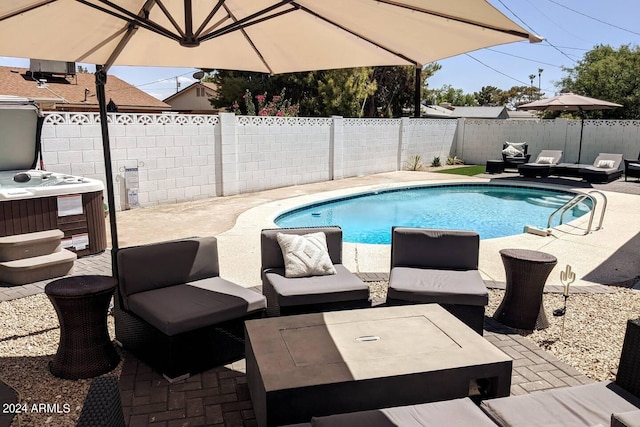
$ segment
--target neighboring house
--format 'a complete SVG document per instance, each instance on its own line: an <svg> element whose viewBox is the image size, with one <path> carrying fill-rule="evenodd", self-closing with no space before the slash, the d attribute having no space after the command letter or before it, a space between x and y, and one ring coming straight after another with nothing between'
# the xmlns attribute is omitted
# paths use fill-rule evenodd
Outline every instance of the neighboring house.
<svg viewBox="0 0 640 427"><path fill-rule="evenodd" d="M515 110L517 111L508 110L508 115L509 119L515 119L524 120L522 119L531 120L539 120L540 118L538 112L530 111L525 111Z"/></svg>
<svg viewBox="0 0 640 427"><path fill-rule="evenodd" d="M191 114L209 114L218 113L221 109L214 108L209 101L210 98L217 96L217 87L214 83L197 81L184 89L164 99L164 102L170 105L173 111Z"/></svg>
<svg viewBox="0 0 640 427"><path fill-rule="evenodd" d="M487 119L508 119L509 117L507 109L505 106L495 107L486 107L481 106L477 107L455 107L452 113L451 118L464 118Z"/></svg>
<svg viewBox="0 0 640 427"><path fill-rule="evenodd" d="M43 111L61 111L94 112L99 110L95 90L95 75L91 73L77 73L72 69L76 64L71 66L67 73L63 72L38 72L23 68L0 66L0 95L11 95L33 99ZM144 92L112 75L108 75L105 87L106 100L115 103L118 112L151 113L158 113L171 110L171 106Z"/></svg>
<svg viewBox="0 0 640 427"><path fill-rule="evenodd" d="M421 104L421 117L430 118L454 118L450 109L440 106L431 104L427 105Z"/></svg>

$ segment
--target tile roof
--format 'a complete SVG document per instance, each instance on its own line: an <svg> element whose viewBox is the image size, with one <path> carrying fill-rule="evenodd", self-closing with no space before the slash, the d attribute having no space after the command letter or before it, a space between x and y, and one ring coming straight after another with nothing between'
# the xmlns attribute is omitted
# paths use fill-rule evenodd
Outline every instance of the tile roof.
<svg viewBox="0 0 640 427"><path fill-rule="evenodd" d="M506 107L502 106L494 107L487 107L479 106L477 107L457 107L453 110L452 117L477 118L501 118L505 119L508 117L506 111Z"/></svg>
<svg viewBox="0 0 640 427"><path fill-rule="evenodd" d="M82 109L89 111L94 111L98 109L98 105L95 90L95 77L93 73L77 73L74 77L70 76L66 78L59 76L47 78L46 87L40 88L28 69L24 68L0 66L0 95L12 95L40 100L56 100L57 109L63 110L67 107L77 110ZM154 111L171 110L171 106L135 87L112 75L108 75L105 91L107 101L111 98L121 111Z"/></svg>
<svg viewBox="0 0 640 427"><path fill-rule="evenodd" d="M180 97L189 92L194 88L200 86L205 88L208 97L212 97L217 95L218 87L215 83L211 82L206 82L196 81L188 86L173 94L172 94L162 101L167 102Z"/></svg>

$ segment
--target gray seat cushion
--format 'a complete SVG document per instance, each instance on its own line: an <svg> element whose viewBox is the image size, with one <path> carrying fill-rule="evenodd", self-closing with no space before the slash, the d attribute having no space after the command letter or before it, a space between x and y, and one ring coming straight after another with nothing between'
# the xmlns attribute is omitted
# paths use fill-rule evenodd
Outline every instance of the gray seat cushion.
<svg viewBox="0 0 640 427"><path fill-rule="evenodd" d="M417 302L483 306L488 305L488 292L478 270L465 270L461 271L455 270L425 269L409 267L394 267L391 271L389 282L388 298Z"/></svg>
<svg viewBox="0 0 640 427"><path fill-rule="evenodd" d="M366 301L369 297L369 286L341 264L334 264L336 271L335 275L316 276L296 278L284 278L284 268L272 268L266 270L264 276L272 284L278 295L280 306L292 306L357 300L362 299Z"/></svg>
<svg viewBox="0 0 640 427"><path fill-rule="evenodd" d="M640 427L640 410L638 410L612 414L611 419L611 427Z"/></svg>
<svg viewBox="0 0 640 427"><path fill-rule="evenodd" d="M312 418L311 425L315 427L352 427L356 426L377 427L395 427L454 426L495 427L494 423L468 398L446 401L365 411Z"/></svg>
<svg viewBox="0 0 640 427"><path fill-rule="evenodd" d="M125 309L129 309L129 296L138 293L195 281L209 277L219 276L217 241L215 237L195 237L186 239L154 243L145 245L122 248L118 250L117 255L119 289ZM141 268L141 266L148 266L148 268Z"/></svg>
<svg viewBox="0 0 640 427"><path fill-rule="evenodd" d="M503 398L487 400L481 404L481 408L498 424L504 426L569 426L609 426L612 413L618 413L636 410L640 403L640 399L613 383L606 381L582 386L577 386L532 393L527 395L513 396Z"/></svg>
<svg viewBox="0 0 640 427"><path fill-rule="evenodd" d="M203 327L214 325L225 321L239 318L266 307L266 300L263 295L230 282L218 277L199 280L191 283L172 286L137 293L129 296L129 304L131 311L167 335L171 336Z"/></svg>

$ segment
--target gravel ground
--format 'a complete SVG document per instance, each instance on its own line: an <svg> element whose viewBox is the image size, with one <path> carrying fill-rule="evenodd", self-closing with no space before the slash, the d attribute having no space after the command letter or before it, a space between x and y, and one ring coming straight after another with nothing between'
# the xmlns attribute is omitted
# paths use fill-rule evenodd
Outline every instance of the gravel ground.
<svg viewBox="0 0 640 427"><path fill-rule="evenodd" d="M0 302L0 378L17 391L19 404L27 404L27 412L15 417L11 427L38 427L49 425L58 427L75 426L80 414L84 400L92 379L78 380L64 380L53 376L48 369L48 364L57 350L59 339L59 326L55 310L44 293L7 302ZM31 410L33 404L57 404L64 411L64 404L68 405L69 413L39 413ZM109 317L109 336L114 337L113 326L113 319ZM120 376L121 364L108 375Z"/></svg>
<svg viewBox="0 0 640 427"><path fill-rule="evenodd" d="M553 310L562 307L564 298L561 294L544 294L544 308L551 327L534 332L520 331L521 335L553 354L560 360L574 367L582 373L596 381L612 379L611 371L617 369L626 327L627 320L640 317L640 292L621 287L612 287L612 293L600 294L573 294L568 298L566 314L562 317L553 317ZM489 292L489 304L486 310L486 316L492 316L504 296L504 291L492 289ZM387 282L375 282L370 284L373 298L378 299L385 298Z"/></svg>
<svg viewBox="0 0 640 427"><path fill-rule="evenodd" d="M7 302L0 302L0 378L18 392L20 403L32 404L49 403L68 404L71 412L63 414L26 413L14 418L13 427L41 426L48 425L64 427L76 425L91 380L62 380L51 375L47 365L56 351L59 338L59 328L56 314L46 295L41 294ZM524 336L589 377L596 381L612 379L611 371L616 369L621 350L627 319L640 317L640 292L622 288L611 287L614 292L605 294L572 294L568 300L566 316L554 318L552 311L563 306L563 296L558 294L544 294L544 305L551 326L547 329L530 333L522 332ZM504 291L490 290L490 299L486 314L492 315L502 299ZM374 298L382 298L386 293L386 282L375 282L370 284ZM113 337L113 320L109 317L109 333ZM108 375L120 375L121 364Z"/></svg>

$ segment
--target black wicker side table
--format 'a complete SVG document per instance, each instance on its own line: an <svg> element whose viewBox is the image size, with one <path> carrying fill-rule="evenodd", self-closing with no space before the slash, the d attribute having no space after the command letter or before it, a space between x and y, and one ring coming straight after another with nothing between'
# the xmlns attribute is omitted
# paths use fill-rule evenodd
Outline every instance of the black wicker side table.
<svg viewBox="0 0 640 427"><path fill-rule="evenodd" d="M45 292L52 303L57 313L60 325L60 341L57 353L49 365L51 373L59 378L71 379L90 378L109 372L117 366L120 360L119 356L110 340L107 328L107 315L108 307L117 282L111 277L92 275L65 277L51 282L45 286Z"/></svg>
<svg viewBox="0 0 640 427"><path fill-rule="evenodd" d="M548 327L548 321L545 314L543 304L543 291L546 280L557 263L556 257L543 252L521 249L504 249L500 251L506 274L506 288L504 298L493 316L494 319L503 324L514 328L526 330L543 329Z"/></svg>
<svg viewBox="0 0 640 427"><path fill-rule="evenodd" d="M505 163L501 160L487 160L486 163L486 171L484 171L488 174L499 174L504 172Z"/></svg>

